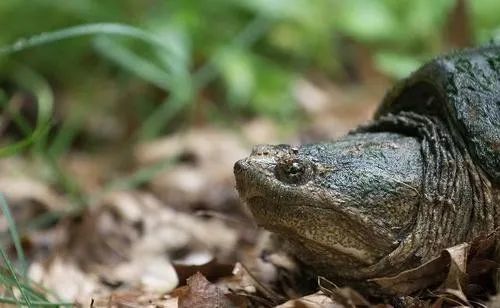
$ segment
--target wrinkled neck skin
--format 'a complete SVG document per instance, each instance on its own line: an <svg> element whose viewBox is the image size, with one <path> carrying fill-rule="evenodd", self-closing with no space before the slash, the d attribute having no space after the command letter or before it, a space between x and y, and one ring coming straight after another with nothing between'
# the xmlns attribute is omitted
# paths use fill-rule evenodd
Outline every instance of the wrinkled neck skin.
<svg viewBox="0 0 500 308"><path fill-rule="evenodd" d="M456 135L452 137L445 123L431 116L420 115L410 112L402 112L396 115L389 114L366 126L359 129L354 133L388 131L397 131L408 136L412 136L419 141L423 172L416 216L411 229L407 236L398 246L395 250L375 264L363 270L362 278L368 278L396 273L408 268L417 266L433 257L438 256L442 250L465 241L469 241L480 234L492 232L498 225L497 208L498 191L494 191L488 178L485 174L474 162L460 136Z"/></svg>
<svg viewBox="0 0 500 308"><path fill-rule="evenodd" d="M463 144L451 137L443 124L434 118L403 112L397 115L387 115L335 142L305 145L296 148L284 145L256 147L249 158L238 161L235 165L237 188L242 199L249 207L257 223L284 239L284 246L300 260L311 267L320 275L341 283L390 275L420 264L439 254L442 249L470 239L482 232L494 230L496 212L493 206L491 184L481 171L476 167Z"/></svg>

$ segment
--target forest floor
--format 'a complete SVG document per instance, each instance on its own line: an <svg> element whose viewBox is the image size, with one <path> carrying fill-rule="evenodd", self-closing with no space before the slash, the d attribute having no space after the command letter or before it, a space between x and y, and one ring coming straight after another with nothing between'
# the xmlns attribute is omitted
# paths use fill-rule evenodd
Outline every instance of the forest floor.
<svg viewBox="0 0 500 308"><path fill-rule="evenodd" d="M371 305L369 301L352 289L337 287L323 280L319 291L311 294L302 294L293 286L300 283L282 274L295 271L291 261L279 253L264 256L263 251L268 234L255 226L245 206L239 201L232 172L234 162L248 155L252 145L266 143L300 143L333 139L344 134L357 125L370 119L387 86L385 82L375 86L367 86L341 90L335 86L319 87L305 80L296 84L297 101L310 120L300 131L283 133L268 119L256 119L242 124L238 131L214 126L193 128L138 145L130 153L117 150L90 154L73 150L62 162L63 169L88 197L83 208L67 208L76 197L58 190L54 185L43 180L44 167L41 162L23 157L13 157L0 161L0 184L14 220L19 227L20 243L27 264L15 264L25 266L32 288L48 294L50 300L85 307L272 307L350 307L358 305ZM412 273L403 279L418 281L419 276L446 272L451 282L423 300L405 296L388 303L380 302L379 307L392 305L411 306L426 305L436 307L453 304L467 305L471 304L460 288L469 250L468 246L450 250L423 272ZM10 258L15 259L19 252L16 242L4 238ZM0 230L12 228L11 221L5 215L0 218ZM475 268L492 268L484 261ZM491 248L487 241L481 244L485 251Z"/></svg>

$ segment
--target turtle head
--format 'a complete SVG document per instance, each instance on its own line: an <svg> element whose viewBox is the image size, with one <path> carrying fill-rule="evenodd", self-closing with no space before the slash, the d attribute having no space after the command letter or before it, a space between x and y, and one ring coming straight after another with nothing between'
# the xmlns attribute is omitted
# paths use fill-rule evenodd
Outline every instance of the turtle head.
<svg viewBox="0 0 500 308"><path fill-rule="evenodd" d="M361 266L370 266L395 249L401 240L407 236L415 219L422 180L422 162L419 142L413 138L391 133L362 133L347 136L335 142L305 145L298 147L283 145L272 146L266 145L256 146L250 156L237 162L234 167L237 189L241 198L248 206L257 223L282 237L297 257L316 268L325 268L340 274L344 271L352 271Z"/></svg>

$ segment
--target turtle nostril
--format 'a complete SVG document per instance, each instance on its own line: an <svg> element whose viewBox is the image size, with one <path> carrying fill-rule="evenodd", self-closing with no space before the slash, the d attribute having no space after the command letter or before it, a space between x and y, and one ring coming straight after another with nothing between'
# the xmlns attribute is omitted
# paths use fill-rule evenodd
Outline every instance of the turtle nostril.
<svg viewBox="0 0 500 308"><path fill-rule="evenodd" d="M238 161L234 164L234 168L233 169L235 174L239 174L240 173L244 170L243 162L244 161L240 160Z"/></svg>

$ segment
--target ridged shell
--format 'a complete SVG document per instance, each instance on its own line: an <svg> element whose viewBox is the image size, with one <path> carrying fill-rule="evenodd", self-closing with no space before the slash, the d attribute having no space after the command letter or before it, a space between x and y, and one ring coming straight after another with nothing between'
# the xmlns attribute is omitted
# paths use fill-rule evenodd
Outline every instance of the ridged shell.
<svg viewBox="0 0 500 308"><path fill-rule="evenodd" d="M487 46L454 53L434 59L419 69L388 92L377 112L375 118L388 113L396 113L402 111L410 111L437 116L443 118L456 138L462 138L476 162L489 176L493 182L500 183L500 46Z"/></svg>

